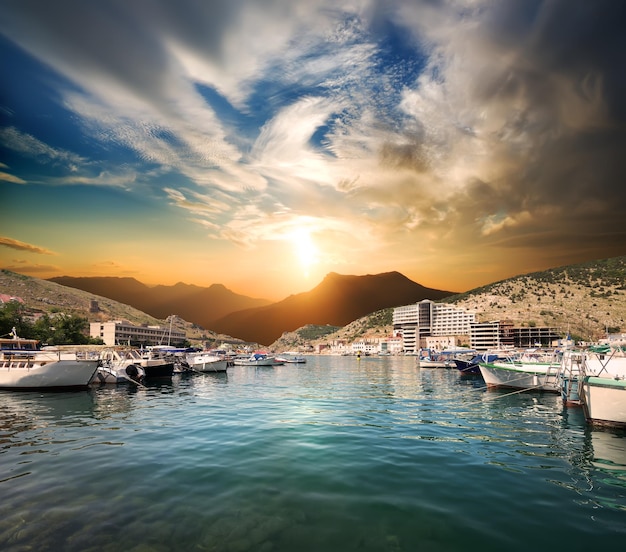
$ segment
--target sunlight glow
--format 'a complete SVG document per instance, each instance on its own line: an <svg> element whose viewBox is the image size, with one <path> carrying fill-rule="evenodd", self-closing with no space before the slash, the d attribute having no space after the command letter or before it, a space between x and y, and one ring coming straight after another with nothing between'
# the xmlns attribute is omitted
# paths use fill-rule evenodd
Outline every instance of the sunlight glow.
<svg viewBox="0 0 626 552"><path fill-rule="evenodd" d="M310 229L302 227L295 230L291 233L290 238L295 250L295 254L304 272L305 277L309 275L309 271L311 267L319 262L319 251L311 236Z"/></svg>

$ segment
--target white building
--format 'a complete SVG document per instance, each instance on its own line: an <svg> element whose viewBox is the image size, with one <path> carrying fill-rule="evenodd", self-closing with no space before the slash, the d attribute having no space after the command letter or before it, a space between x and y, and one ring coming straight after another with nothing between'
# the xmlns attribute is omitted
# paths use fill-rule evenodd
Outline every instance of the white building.
<svg viewBox="0 0 626 552"><path fill-rule="evenodd" d="M94 322L90 323L90 336L94 338L101 338L105 344L110 346L119 345L149 346L154 345L171 345L175 346L182 345L186 340L186 333L169 327L153 326L143 325L137 326L127 321L121 320L116 321L100 322Z"/></svg>
<svg viewBox="0 0 626 552"><path fill-rule="evenodd" d="M403 348L405 353L416 354L421 346L425 346L425 337L460 336L469 336L471 324L476 322L476 313L447 304L434 302L429 300L424 300L414 304L395 308L393 315L394 332L402 335L404 343Z"/></svg>
<svg viewBox="0 0 626 552"><path fill-rule="evenodd" d="M377 354L381 351L379 339L371 339L367 340L360 340L354 341L351 345L351 350L353 354L361 353L370 355L373 354Z"/></svg>

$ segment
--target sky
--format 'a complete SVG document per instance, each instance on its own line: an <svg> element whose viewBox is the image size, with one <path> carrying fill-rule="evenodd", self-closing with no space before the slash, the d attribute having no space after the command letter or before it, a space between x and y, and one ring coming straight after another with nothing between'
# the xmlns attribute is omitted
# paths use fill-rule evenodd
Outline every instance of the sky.
<svg viewBox="0 0 626 552"><path fill-rule="evenodd" d="M626 254L626 2L607 0L101 0L1 0L0 5L0 267L39 278L67 275L132 277L146 284L222 284L236 293L275 301L314 288L330 272L354 276L396 271L427 287L459 292L534 271Z"/></svg>

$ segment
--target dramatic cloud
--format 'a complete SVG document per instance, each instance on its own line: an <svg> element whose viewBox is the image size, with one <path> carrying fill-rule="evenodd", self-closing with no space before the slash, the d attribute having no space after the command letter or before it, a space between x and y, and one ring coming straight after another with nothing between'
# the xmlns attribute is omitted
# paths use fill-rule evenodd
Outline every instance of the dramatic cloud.
<svg viewBox="0 0 626 552"><path fill-rule="evenodd" d="M1 6L0 34L29 61L10 69L40 83L50 103L47 111L26 116L17 78L7 82L0 141L10 160L0 180L27 185L84 186L123 191L140 204L162 205L162 215L179 228L181 216L216 244L200 246L223 256L225 242L248 250L279 240L289 243L304 225L307 239L317 240L319 264L328 272L339 258L356 272L402 268L418 280L426 265L440 274L455 268L455 256L469 272L497 257L501 264L493 276L626 253L626 229L624 225L626 152L626 6L612 0L547 0L369 1L217 0L210 2L152 0L91 2L21 0ZM359 269L365 251L376 267Z"/></svg>

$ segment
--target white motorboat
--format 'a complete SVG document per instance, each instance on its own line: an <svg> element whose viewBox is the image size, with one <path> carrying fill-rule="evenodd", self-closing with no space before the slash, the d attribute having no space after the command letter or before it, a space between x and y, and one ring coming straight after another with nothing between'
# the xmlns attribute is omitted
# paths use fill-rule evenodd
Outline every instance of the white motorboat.
<svg viewBox="0 0 626 552"><path fill-rule="evenodd" d="M140 365L134 364L121 364L107 363L100 366L90 382L91 385L106 384L110 384L131 383L137 385L142 385L145 378L145 371Z"/></svg>
<svg viewBox="0 0 626 552"><path fill-rule="evenodd" d="M559 373L561 365L561 359L556 355L551 358L543 357L528 358L514 357L502 360L498 359L491 362L479 362L480 372L488 388L499 387L523 390L535 390L559 393L561 389Z"/></svg>
<svg viewBox="0 0 626 552"><path fill-rule="evenodd" d="M256 352L249 356L235 358L233 362L234 365L243 366L274 366L280 364L274 356L270 356L265 353Z"/></svg>
<svg viewBox="0 0 626 552"><path fill-rule="evenodd" d="M174 370L174 358L170 355L157 351L142 350L136 349L125 350L112 348L104 350L100 353L100 357L103 367L108 367L113 373L120 374L128 367L132 365L142 369L139 372L143 371L143 377L148 378L163 378L172 377ZM136 371L131 369L133 373Z"/></svg>
<svg viewBox="0 0 626 552"><path fill-rule="evenodd" d="M429 349L420 349L416 362L417 366L421 368L451 368L456 367L452 355L446 354Z"/></svg>
<svg viewBox="0 0 626 552"><path fill-rule="evenodd" d="M190 353L186 355L185 359L189 369L196 372L226 372L229 362L225 357L218 355L210 351L204 351L202 352Z"/></svg>
<svg viewBox="0 0 626 552"><path fill-rule="evenodd" d="M306 358L298 353L289 351L288 352L284 352L277 356L276 355L276 360L281 363L306 363Z"/></svg>
<svg viewBox="0 0 626 552"><path fill-rule="evenodd" d="M578 385L578 393L587 421L592 424L620 427L626 427L626 351L621 347L606 347L592 348L585 351L581 369L577 377Z"/></svg>
<svg viewBox="0 0 626 552"><path fill-rule="evenodd" d="M13 339L0 339L0 388L15 389L54 389L86 387L96 372L100 363L99 358L88 358L77 353L52 349L38 349L38 340L22 339L13 334Z"/></svg>

